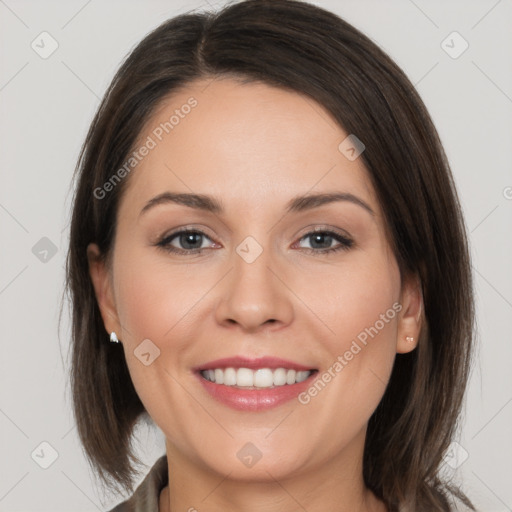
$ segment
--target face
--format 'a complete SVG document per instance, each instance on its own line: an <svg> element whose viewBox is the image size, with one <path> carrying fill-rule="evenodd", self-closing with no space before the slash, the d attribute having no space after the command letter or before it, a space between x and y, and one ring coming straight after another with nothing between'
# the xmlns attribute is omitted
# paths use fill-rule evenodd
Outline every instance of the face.
<svg viewBox="0 0 512 512"><path fill-rule="evenodd" d="M195 82L163 101L140 135L138 149L144 144L150 149L131 172L119 208L111 268L92 263L91 272L107 331L115 330L122 344L133 383L148 412L166 436L168 452L198 467L241 479L280 478L346 462L361 457L367 423L385 391L396 353L414 349L401 340L407 335L417 337L414 305L386 238L382 211L361 158L354 158L344 141L348 135L320 105L302 95L261 84L242 84L231 79ZM318 194L339 194L337 201L298 199Z"/></svg>

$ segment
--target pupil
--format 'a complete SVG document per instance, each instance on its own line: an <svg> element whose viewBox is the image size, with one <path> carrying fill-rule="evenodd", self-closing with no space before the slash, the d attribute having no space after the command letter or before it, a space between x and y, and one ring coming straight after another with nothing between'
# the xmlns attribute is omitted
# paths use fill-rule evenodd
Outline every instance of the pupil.
<svg viewBox="0 0 512 512"><path fill-rule="evenodd" d="M318 234L313 236L314 243L317 243L320 239L320 245L322 245L321 242L322 239L327 239L327 247L331 246L330 245L330 242L332 238L332 237L328 235Z"/></svg>
<svg viewBox="0 0 512 512"><path fill-rule="evenodd" d="M194 241L193 239L198 237L201 236L197 233L189 233L182 235L181 239L182 245L186 248L190 248L194 249ZM192 245L192 247L188 247L186 246ZM197 244L197 239L196 242Z"/></svg>

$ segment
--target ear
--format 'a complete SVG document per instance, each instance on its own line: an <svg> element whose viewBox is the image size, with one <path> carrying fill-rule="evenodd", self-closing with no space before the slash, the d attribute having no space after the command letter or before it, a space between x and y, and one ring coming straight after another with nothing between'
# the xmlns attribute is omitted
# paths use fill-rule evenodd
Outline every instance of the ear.
<svg viewBox="0 0 512 512"><path fill-rule="evenodd" d="M411 275L404 279L402 286L400 301L402 308L399 315L397 335L397 344L396 349L397 353L407 353L416 348L421 330L422 322L423 300L422 288L420 279L418 275Z"/></svg>
<svg viewBox="0 0 512 512"><path fill-rule="evenodd" d="M109 335L113 330L117 333L121 333L120 323L118 318L117 311L115 304L110 273L98 247L96 244L90 243L87 248L87 255L89 266L89 272L95 292L96 297L105 328Z"/></svg>

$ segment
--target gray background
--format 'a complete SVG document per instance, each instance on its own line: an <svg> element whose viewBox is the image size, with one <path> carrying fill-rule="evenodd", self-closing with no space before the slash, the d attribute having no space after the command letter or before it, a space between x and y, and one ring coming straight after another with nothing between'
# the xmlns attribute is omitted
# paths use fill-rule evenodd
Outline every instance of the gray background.
<svg viewBox="0 0 512 512"><path fill-rule="evenodd" d="M0 405L0 511L92 511L109 509L122 497L102 494L86 463L77 438L70 407L68 379L69 324L66 307L59 337L58 320L69 217L71 175L80 147L99 100L123 57L148 31L175 14L209 6L207 1L39 1L0 0L0 137L3 145L0 154L0 230L2 246L0 253L1 368ZM511 0L448 1L406 0L384 1L315 0L315 4L334 11L363 31L394 58L418 89L437 126L456 179L471 240L478 316L479 348L469 390L459 445L447 458L444 470L460 483L483 512L512 511L512 346L510 334L512 327L512 4ZM138 449L148 468L165 449L160 431L144 424L140 429ZM50 50L50 39L40 40L44 30L59 44L57 50L45 60L31 48L31 42ZM448 36L456 30L470 46L458 58L451 57L462 49L463 42ZM52 462L52 448L59 456L46 470L40 466ZM209 1L214 8L224 3Z"/></svg>

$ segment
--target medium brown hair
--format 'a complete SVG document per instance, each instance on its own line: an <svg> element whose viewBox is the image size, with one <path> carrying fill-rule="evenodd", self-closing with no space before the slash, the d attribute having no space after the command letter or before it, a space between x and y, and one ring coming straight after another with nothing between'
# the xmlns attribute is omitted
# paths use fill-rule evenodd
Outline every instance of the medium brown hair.
<svg viewBox="0 0 512 512"><path fill-rule="evenodd" d="M444 454L460 426L459 419L471 363L474 334L474 296L466 230L449 165L436 130L424 104L403 71L367 36L331 12L298 0L249 0L232 4L215 13L187 13L166 21L143 39L119 68L94 118L78 159L67 265L67 287L72 303L72 357L71 380L74 410L78 432L87 456L102 481L132 491L136 459L132 445L133 428L146 411L131 382L122 347L108 341L88 270L86 251L89 242L97 243L104 257L109 257L115 232L118 202L129 178L125 179L101 199L96 198L93 191L107 182L124 163L144 126L163 98L197 79L229 76L247 81L257 81L307 95L327 109L347 133L355 134L367 146L361 156L383 209L390 242L402 276L412 274L420 277L423 292L424 314L419 344L413 352L397 355L386 393L369 421L364 454L363 474L366 485L393 510L450 511L454 495L475 510L464 494L439 476Z"/></svg>

